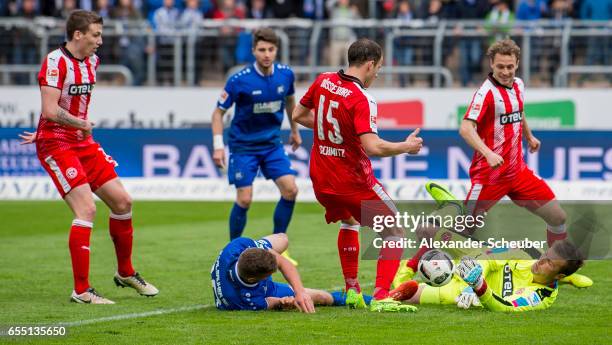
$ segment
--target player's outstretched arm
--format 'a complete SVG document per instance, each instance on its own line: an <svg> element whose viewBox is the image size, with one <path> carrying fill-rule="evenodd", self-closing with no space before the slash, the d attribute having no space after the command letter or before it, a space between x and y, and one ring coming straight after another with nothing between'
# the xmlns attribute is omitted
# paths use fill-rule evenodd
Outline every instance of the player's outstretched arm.
<svg viewBox="0 0 612 345"><path fill-rule="evenodd" d="M82 130L85 135L90 135L93 127L93 123L87 120L80 119L75 115L71 114L66 110L59 106L59 101L61 94L61 90L53 87L45 86L41 86L42 117L46 119L60 124L66 126Z"/></svg>
<svg viewBox="0 0 612 345"><path fill-rule="evenodd" d="M365 133L360 136L361 143L365 151L368 156L383 157L393 156L404 153L417 154L423 146L423 139L418 136L421 128L418 128L408 136L404 142L390 142L382 139L375 133Z"/></svg>
<svg viewBox="0 0 612 345"><path fill-rule="evenodd" d="M293 111L292 116L293 121L302 125L308 128L313 129L314 125L314 114L310 109L303 106L302 104L298 103Z"/></svg>
<svg viewBox="0 0 612 345"><path fill-rule="evenodd" d="M212 115L212 121L211 125L213 137L213 160L215 165L223 170L225 167L225 150L223 140L223 116L226 111L220 108L216 107Z"/></svg>
<svg viewBox="0 0 612 345"><path fill-rule="evenodd" d="M294 297L290 296L286 297L281 297L283 298L275 297L266 297L266 301L268 306L267 309L270 310L287 310L296 309Z"/></svg>
<svg viewBox="0 0 612 345"><path fill-rule="evenodd" d="M281 272L294 291L295 295L295 306L301 311L307 313L314 313L315 311L314 305L311 296L307 294L301 280L298 272L294 265L285 258L278 254L272 251L271 252L276 256L278 267Z"/></svg>
<svg viewBox="0 0 612 345"><path fill-rule="evenodd" d="M266 300L269 310L276 309L287 310L296 309L295 298L291 296L279 298L277 297L267 297ZM334 299L330 293L326 291L313 289L305 288L305 292L310 296L312 300L314 305L330 306L334 305Z"/></svg>
<svg viewBox="0 0 612 345"><path fill-rule="evenodd" d="M459 132L463 139L475 150L481 154L485 157L488 163L492 168L496 168L502 165L504 161L502 157L491 150L484 142L480 137L477 132L476 128L477 124L473 120L464 119L461 124Z"/></svg>

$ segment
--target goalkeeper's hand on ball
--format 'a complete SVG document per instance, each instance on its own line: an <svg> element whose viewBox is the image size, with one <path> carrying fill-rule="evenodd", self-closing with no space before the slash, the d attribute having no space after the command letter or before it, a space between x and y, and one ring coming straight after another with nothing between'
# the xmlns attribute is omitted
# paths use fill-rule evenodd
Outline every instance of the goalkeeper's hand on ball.
<svg viewBox="0 0 612 345"><path fill-rule="evenodd" d="M472 306L480 306L479 298L478 297L472 288L468 286L461 293L455 300L456 304L457 302L457 307L465 309L469 309Z"/></svg>
<svg viewBox="0 0 612 345"><path fill-rule="evenodd" d="M476 261L472 257L464 256L461 260L460 264L457 267L456 271L460 278L473 288L477 289L481 287L484 281L482 276L483 270L482 266Z"/></svg>

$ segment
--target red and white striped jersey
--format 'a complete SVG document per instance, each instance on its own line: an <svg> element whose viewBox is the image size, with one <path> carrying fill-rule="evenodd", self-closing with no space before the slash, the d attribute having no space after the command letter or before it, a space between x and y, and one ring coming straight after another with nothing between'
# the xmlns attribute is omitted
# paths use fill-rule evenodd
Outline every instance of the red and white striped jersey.
<svg viewBox="0 0 612 345"><path fill-rule="evenodd" d="M516 77L512 87L506 87L495 80L490 73L488 78L476 92L464 117L477 123L477 132L485 144L494 152L500 155L504 160L504 164L500 167L493 169L489 166L484 156L478 152L474 153L470 169L470 176L472 183L487 184L505 183L511 180L526 167L523 157L522 144L522 127L524 96L524 82Z"/></svg>
<svg viewBox="0 0 612 345"><path fill-rule="evenodd" d="M324 73L320 74L300 101L303 106L310 109L314 109L315 117L313 146L311 151L310 174L315 190L323 193L338 194L351 194L370 189L375 185L376 181L369 158L361 144L360 135L367 133L377 133L377 104L373 97L368 94L358 79L340 71L336 73Z"/></svg>
<svg viewBox="0 0 612 345"><path fill-rule="evenodd" d="M100 61L97 55L93 55L80 60L74 57L66 48L65 42L61 47L49 53L43 62L38 77L39 85L57 88L61 90L61 94L58 104L72 115L82 119L88 119L88 107L96 80L96 71ZM41 115L37 131L37 141L40 147L67 149L71 147L88 145L94 142L91 136L84 137L81 131L55 122L44 119Z"/></svg>

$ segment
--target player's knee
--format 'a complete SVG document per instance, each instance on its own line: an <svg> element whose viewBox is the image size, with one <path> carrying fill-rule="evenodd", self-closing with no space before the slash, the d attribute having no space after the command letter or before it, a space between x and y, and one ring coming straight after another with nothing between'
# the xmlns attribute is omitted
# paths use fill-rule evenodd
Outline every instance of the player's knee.
<svg viewBox="0 0 612 345"><path fill-rule="evenodd" d="M76 216L77 218L82 220L91 222L95 219L96 213L96 207L94 202L93 201L90 203L88 203L84 205L81 205L77 211L76 209Z"/></svg>
<svg viewBox="0 0 612 345"><path fill-rule="evenodd" d="M126 193L122 194L115 203L113 212L117 214L125 214L130 212L132 208L132 199L130 195Z"/></svg>
<svg viewBox="0 0 612 345"><path fill-rule="evenodd" d="M298 192L298 189L296 185L295 184L281 191L282 197L286 200L295 200L297 196Z"/></svg>
<svg viewBox="0 0 612 345"><path fill-rule="evenodd" d="M283 251L287 249L289 244L289 240L287 234L285 233L278 233L273 235L275 238L275 243L278 248L281 248L281 251Z"/></svg>
<svg viewBox="0 0 612 345"><path fill-rule="evenodd" d="M248 209L250 206L252 202L252 196L250 195L239 195L236 200L236 202L240 207Z"/></svg>
<svg viewBox="0 0 612 345"><path fill-rule="evenodd" d="M547 224L554 226L558 226L562 225L566 223L567 216L564 210L559 208L559 210L555 212L546 220Z"/></svg>

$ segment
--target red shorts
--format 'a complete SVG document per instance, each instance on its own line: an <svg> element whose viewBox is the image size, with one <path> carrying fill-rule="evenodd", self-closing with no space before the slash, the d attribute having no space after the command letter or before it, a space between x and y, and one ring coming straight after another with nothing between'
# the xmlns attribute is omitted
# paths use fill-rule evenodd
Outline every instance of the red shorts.
<svg viewBox="0 0 612 345"><path fill-rule="evenodd" d="M320 204L325 208L326 212L325 216L327 223L335 222L353 217L362 225L372 227L372 217L376 215L390 215L394 216L397 212L397 208L380 183L377 183L370 189L360 191L350 194L335 194L318 192L316 188L314 189L315 195Z"/></svg>
<svg viewBox="0 0 612 345"><path fill-rule="evenodd" d="M533 210L537 209L555 198L554 193L543 179L533 173L531 169L526 168L515 177L512 181L508 183L484 185L473 183L465 201L467 208L469 214L480 214L487 211L497 203L502 198L507 195L515 204Z"/></svg>
<svg viewBox="0 0 612 345"><path fill-rule="evenodd" d="M62 198L74 188L80 185L88 183L94 192L105 183L117 177L115 168L118 164L108 155L104 151L98 143L94 143L87 146L81 147L77 147L66 150L56 150L43 154L39 153L38 157L42 165L53 181Z"/></svg>

